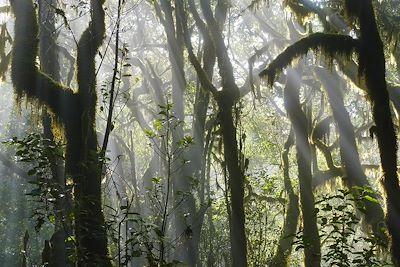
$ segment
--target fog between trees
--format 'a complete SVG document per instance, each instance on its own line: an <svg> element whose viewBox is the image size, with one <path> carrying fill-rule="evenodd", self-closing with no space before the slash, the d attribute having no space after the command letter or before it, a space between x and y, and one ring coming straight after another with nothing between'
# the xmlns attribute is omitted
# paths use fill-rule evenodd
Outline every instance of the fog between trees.
<svg viewBox="0 0 400 267"><path fill-rule="evenodd" d="M397 169L397 139L400 105L399 67L400 59L399 37L400 23L398 1L347 0L339 1L290 0L280 1L246 0L84 0L1 0L0 5L0 63L1 93L0 199L0 266L307 266L400 266L400 190Z"/></svg>

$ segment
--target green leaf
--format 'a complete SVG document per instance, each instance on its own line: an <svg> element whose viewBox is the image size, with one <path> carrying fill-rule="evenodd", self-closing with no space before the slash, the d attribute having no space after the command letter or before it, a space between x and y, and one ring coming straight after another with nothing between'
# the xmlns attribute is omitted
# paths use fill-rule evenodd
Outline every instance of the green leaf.
<svg viewBox="0 0 400 267"><path fill-rule="evenodd" d="M153 183L158 184L162 181L162 177L153 177L151 180Z"/></svg>
<svg viewBox="0 0 400 267"><path fill-rule="evenodd" d="M144 129L144 132L148 138L154 138L156 136L154 132L152 130L148 129Z"/></svg>
<svg viewBox="0 0 400 267"><path fill-rule="evenodd" d="M67 237L66 242L75 242L76 240L75 236L74 235L70 235L72 236Z"/></svg>
<svg viewBox="0 0 400 267"><path fill-rule="evenodd" d="M379 204L379 201L375 198L368 195L363 197L364 199L373 203Z"/></svg>
<svg viewBox="0 0 400 267"><path fill-rule="evenodd" d="M48 218L50 222L50 223L55 224L55 216L52 214L51 213L48 217Z"/></svg>
<svg viewBox="0 0 400 267"><path fill-rule="evenodd" d="M159 131L163 129L163 120L159 119L155 119L157 120L154 120L153 125L155 129L155 130Z"/></svg>

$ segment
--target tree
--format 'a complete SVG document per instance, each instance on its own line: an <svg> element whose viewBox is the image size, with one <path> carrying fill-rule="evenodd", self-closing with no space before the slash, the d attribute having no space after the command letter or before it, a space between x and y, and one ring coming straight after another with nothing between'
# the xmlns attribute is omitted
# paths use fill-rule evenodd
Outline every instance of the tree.
<svg viewBox="0 0 400 267"><path fill-rule="evenodd" d="M238 145L236 134L236 129L234 118L233 109L240 96L239 89L235 81L233 74L233 69L223 37L221 29L218 24L216 17L226 12L228 3L222 0L217 2L217 6L221 7L223 12L218 13L214 16L211 8L211 4L209 0L200 2L201 9L205 18L205 22L200 18L192 1L190 10L203 36L212 40L215 51L221 79L222 90L219 91L211 82L205 70L194 53L188 28L188 22L183 2L178 0L177 4L178 14L180 18L184 35L185 44L189 54L189 59L194 67L198 76L199 80L203 87L209 91L214 97L218 104L219 110L219 114L218 118L222 133L224 152L224 158L228 175L228 179L229 189L231 194L230 199L231 204L229 208L231 212L230 219L231 256L233 266L247 266L246 251L245 218L243 202L244 194L244 171L240 165Z"/></svg>
<svg viewBox="0 0 400 267"><path fill-rule="evenodd" d="M71 234L71 223L69 217L71 212L70 201L70 192L67 192L66 187L65 173L63 163L61 159L54 158L50 159L52 178L60 191L59 196L56 200L55 211L55 232L49 242L48 250L43 252L49 263L54 266L65 266L68 261L68 254L66 242L67 236ZM40 26L39 39L39 54L41 71L46 74L56 82L60 82L60 68L58 52L58 46L56 43L55 28L56 16L55 12L56 4L55 2L38 1ZM54 134L52 128L52 120L50 115L44 107L43 110L42 118L43 132L43 136L47 139L46 146L49 147L55 146Z"/></svg>
<svg viewBox="0 0 400 267"><path fill-rule="evenodd" d="M60 85L38 69L35 64L37 55L38 43L38 24L33 2L24 0L13 0L10 5L15 16L15 37L13 45L11 75L16 94L20 97L26 97L32 101L36 101L50 110L63 125L67 141L66 154L66 167L67 177L72 178L74 182L74 197L75 235L77 250L77 265L82 266L112 266L107 254L107 237L101 205L101 162L97 151L98 147L95 129L96 86L95 57L103 40L105 29L103 5L104 1L90 1L91 21L78 42L77 64L78 68L77 79L79 87L77 92Z"/></svg>
<svg viewBox="0 0 400 267"><path fill-rule="evenodd" d="M375 124L377 129L376 133L380 152L382 166L384 174L383 183L386 195L387 213L387 222L389 233L392 239L392 255L397 265L400 258L400 234L395 230L400 221L400 207L399 203L400 193L400 189L397 174L397 140L393 125L389 103L389 97L385 77L385 61L382 41L377 28L372 1L351 1L349 0L345 2L347 12L358 24L360 28L360 35L359 39L354 39L350 36L318 33L309 36L297 42L288 48L271 63L267 69L260 73L261 76L267 76L271 84L275 78L276 73L291 63L294 58L306 54L310 49L321 50L323 54L331 58L335 55L347 55L349 58L352 52L356 53L359 57L360 68L359 73L365 75L367 91L372 103L372 111Z"/></svg>
<svg viewBox="0 0 400 267"><path fill-rule="evenodd" d="M304 236L303 237L305 256L305 266L320 266L321 256L320 240L318 231L316 215L314 205L314 196L312 190L311 150L309 142L309 122L306 114L302 109L299 96L300 80L299 74L292 70L288 70L287 79L284 91L285 108L292 123L296 139L296 154L298 165L298 174L300 190L300 200L303 219Z"/></svg>
<svg viewBox="0 0 400 267"><path fill-rule="evenodd" d="M286 214L285 221L278 245L277 250L274 255L270 261L271 266L288 266L288 259L292 250L293 240L297 230L299 214L299 197L295 192L291 183L289 173L289 151L291 147L294 143L294 132L295 131L291 130L287 140L284 145L284 150L282 153L282 157L284 177L284 181L285 189L288 195L288 201Z"/></svg>

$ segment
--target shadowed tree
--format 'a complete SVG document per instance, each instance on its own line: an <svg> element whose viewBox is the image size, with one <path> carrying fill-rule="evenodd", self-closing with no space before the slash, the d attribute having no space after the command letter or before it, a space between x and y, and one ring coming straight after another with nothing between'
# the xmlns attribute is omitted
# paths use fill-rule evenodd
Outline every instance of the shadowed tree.
<svg viewBox="0 0 400 267"><path fill-rule="evenodd" d="M103 4L104 0L90 0L91 20L87 28L83 33L78 43L77 67L78 65L77 80L79 87L76 92L57 83L37 68L36 63L38 44L38 23L33 1L29 0L10 0L12 10L15 16L15 37L13 45L12 57L11 78L18 98L25 97L48 108L63 125L67 141L66 150L66 169L67 177L72 178L74 183L74 206L75 234L77 253L77 266L111 266L107 248L107 238L101 204L101 163L98 153L98 146L95 129L95 112L97 99L96 90L95 59L99 48L103 41L105 28Z"/></svg>
<svg viewBox="0 0 400 267"><path fill-rule="evenodd" d="M67 265L68 259L68 253L66 243L66 237L71 234L70 223L68 216L71 212L69 200L70 200L69 192L66 192L65 181L65 174L62 160L58 158L49 158L50 165L53 180L55 184L60 191L55 203L55 231L47 245L42 253L45 259L47 257L48 263L52 266L63 266ZM57 5L54 0L50 1L42 0L38 2L40 27L39 38L39 55L41 72L45 73L55 81L60 81L60 68L58 52L58 47L56 43L56 33L55 24L56 22L55 9ZM49 140L44 144L48 147L55 146L54 136L52 128L52 120L50 115L45 108L43 108L42 121L44 137Z"/></svg>
<svg viewBox="0 0 400 267"><path fill-rule="evenodd" d="M184 2L180 0L176 2L179 16L184 34L184 40L189 55L189 59L195 69L202 87L210 92L218 104L219 112L218 118L223 139L224 159L228 173L228 182L230 193L230 206L231 214L229 219L230 223L230 234L231 248L232 266L238 267L247 266L247 259L245 225L245 216L243 203L244 195L244 175L243 170L240 166L238 144L236 134L236 129L234 118L233 109L240 96L240 93L233 74L233 67L229 57L227 48L224 42L222 31L216 19L220 14L214 15L211 8L211 4L209 0L201 1L199 5L204 16L204 21L200 18L192 5L190 10L202 34L211 40L213 44L218 65L222 89L218 90L211 82L205 69L201 64L194 52L189 33L188 24ZM228 2L221 0L217 4L227 8Z"/></svg>
<svg viewBox="0 0 400 267"><path fill-rule="evenodd" d="M285 189L288 196L288 200L286 213L283 227L281 235L279 241L277 249L274 256L270 259L270 266L287 266L289 257L292 250L293 242L296 232L298 224L299 213L299 203L298 205L299 197L295 192L290 180L289 171L289 153L290 149L294 144L294 132L292 128L287 140L284 145L284 149L282 153L283 174L284 182Z"/></svg>
<svg viewBox="0 0 400 267"><path fill-rule="evenodd" d="M182 168L174 166L177 169L172 180L174 196L174 202L177 207L175 213L175 232L176 236L186 236L182 240L180 245L176 249L174 257L192 266L195 265L198 251L198 244L201 226L196 220L198 214L195 201L193 194L189 194L185 197L185 201L182 202L179 192L191 192L190 177L196 177L195 171L201 166L192 160L192 155L186 152L175 160L175 162L182 162L182 160L188 160L189 164L185 164ZM171 73L172 95L172 99L174 106L174 112L176 117L183 121L185 117L184 106L184 96L187 84L185 76L184 63L184 47L182 27L177 14L177 9L173 8L172 3L175 1L167 0L161 0L159 5L157 1L153 2L158 17L163 25L167 39L169 58L172 68ZM177 144L184 136L183 125L178 125L173 132L174 143ZM189 230L194 231L195 235L183 235ZM174 155L175 159L178 156Z"/></svg>
<svg viewBox="0 0 400 267"><path fill-rule="evenodd" d="M321 256L320 240L318 231L316 214L314 204L314 196L312 190L311 147L308 139L310 135L308 127L309 124L307 116L301 107L299 93L300 95L300 84L301 80L298 73L293 70L289 69L287 75L287 79L284 91L284 104L289 118L292 123L295 134L296 144L296 155L298 166L298 174L300 193L300 199L303 222L303 229L304 235L303 237L305 257L305 266L320 266Z"/></svg>
<svg viewBox="0 0 400 267"><path fill-rule="evenodd" d="M290 64L296 58L306 54L311 50L321 51L326 56L331 59L335 56L340 55L350 57L354 51L359 57L359 75L365 75L367 92L372 104L372 110L374 121L376 125L376 132L384 176L382 180L383 187L386 194L386 221L392 242L392 253L394 262L398 267L400 259L400 232L396 230L400 224L400 189L397 174L397 138L394 130L389 103L389 97L385 77L385 61L382 41L377 28L372 2L371 0L345 0L346 11L359 27L359 38L355 39L346 35L327 34L319 33L313 34L297 42L289 47L276 58L260 75L268 78L270 84L272 84L278 72Z"/></svg>
<svg viewBox="0 0 400 267"><path fill-rule="evenodd" d="M342 94L340 88L335 88L339 81L337 74L333 73L329 74L328 71L321 68L316 68L314 71L316 78L319 79L327 93L329 102L331 107L334 120L336 121L339 133L339 142L341 158L343 169L344 182L350 189L354 186L371 188L371 187L363 170L361 165L356 143L355 135L349 115L345 107ZM371 225L372 230L376 237L380 238L380 242L385 245L387 244L387 237L383 226L384 220L384 216L383 211L379 203L375 203L364 198L362 199L366 222ZM378 198L374 192L368 193L373 199Z"/></svg>

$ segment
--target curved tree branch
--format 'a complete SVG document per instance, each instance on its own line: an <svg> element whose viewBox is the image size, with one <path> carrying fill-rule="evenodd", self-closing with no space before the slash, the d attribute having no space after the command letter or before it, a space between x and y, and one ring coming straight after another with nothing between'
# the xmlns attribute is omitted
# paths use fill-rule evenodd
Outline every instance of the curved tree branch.
<svg viewBox="0 0 400 267"><path fill-rule="evenodd" d="M296 42L284 50L276 59L272 61L268 67L259 74L262 77L266 77L271 86L275 80L277 75L286 67L291 64L294 60L306 54L311 50L315 52L321 51L323 55L332 60L334 56L341 55L349 57L354 53L359 53L359 41L347 35L316 33L308 36Z"/></svg>

